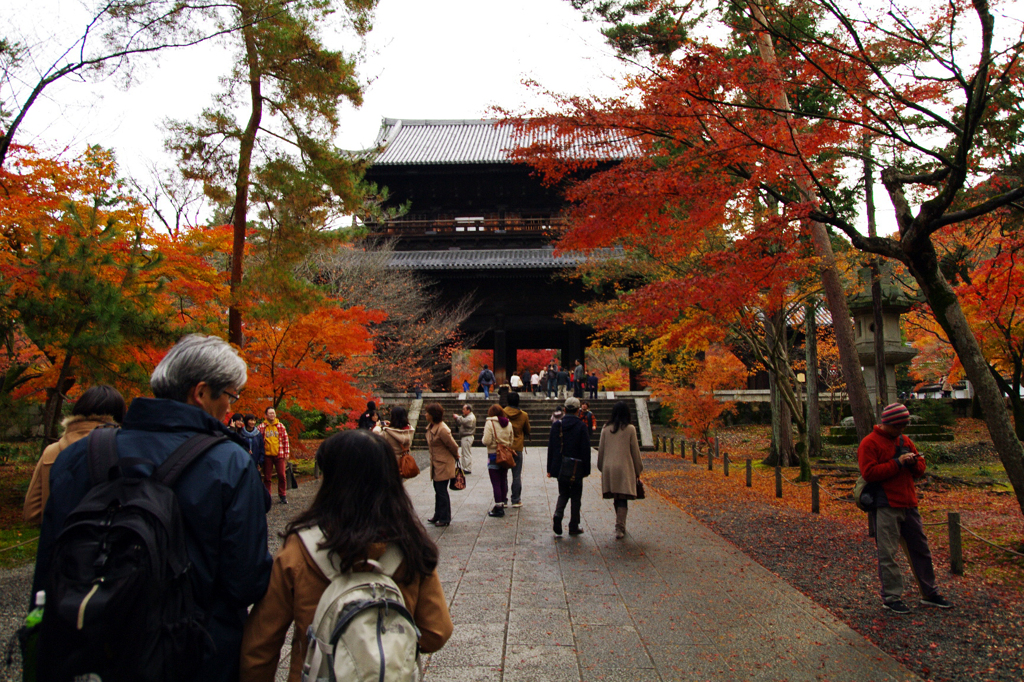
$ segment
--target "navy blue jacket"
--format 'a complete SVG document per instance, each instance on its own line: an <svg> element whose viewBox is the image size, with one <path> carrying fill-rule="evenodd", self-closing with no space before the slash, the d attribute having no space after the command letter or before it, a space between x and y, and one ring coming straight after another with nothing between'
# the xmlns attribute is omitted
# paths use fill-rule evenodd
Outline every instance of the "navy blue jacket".
<svg viewBox="0 0 1024 682"><path fill-rule="evenodd" d="M138 398L132 402L116 439L120 457L140 457L160 465L175 449L197 432L228 435L232 442L219 444L205 453L184 472L174 486L185 526L188 554L194 566L192 576L195 598L208 617L207 628L217 651L203 664L200 681L237 681L242 633L247 607L262 598L268 585L273 560L267 546L267 527L264 504L265 488L242 440L202 409L171 400ZM50 496L44 511L32 593L45 587L54 543L66 519L90 488L87 460L87 438L65 449L50 470Z"/></svg>
<svg viewBox="0 0 1024 682"><path fill-rule="evenodd" d="M258 428L254 428L251 432L244 428L238 433L247 443L248 449L251 456L258 469L263 465L265 457L265 449L264 434Z"/></svg>
<svg viewBox="0 0 1024 682"><path fill-rule="evenodd" d="M591 470L591 454L590 433L584 422L573 414L567 414L561 419L553 423L549 437L547 463L547 473L556 478L560 473L562 456L579 459L584 462L580 475L581 478L589 475Z"/></svg>

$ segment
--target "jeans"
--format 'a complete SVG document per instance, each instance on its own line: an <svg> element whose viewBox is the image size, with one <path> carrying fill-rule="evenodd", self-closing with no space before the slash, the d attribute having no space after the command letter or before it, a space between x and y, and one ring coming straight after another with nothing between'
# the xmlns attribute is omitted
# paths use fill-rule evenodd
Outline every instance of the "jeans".
<svg viewBox="0 0 1024 682"><path fill-rule="evenodd" d="M555 397L556 389L556 383L553 379L547 383L547 393L549 398Z"/></svg>
<svg viewBox="0 0 1024 682"><path fill-rule="evenodd" d="M507 503L508 499L507 495L508 487L507 477L505 469L488 467L488 472L491 483L495 504L503 504Z"/></svg>
<svg viewBox="0 0 1024 682"><path fill-rule="evenodd" d="M434 520L442 522L451 522L451 510L450 499L448 490L449 480L442 481L433 481L433 485L435 492L435 505Z"/></svg>
<svg viewBox="0 0 1024 682"><path fill-rule="evenodd" d="M460 461L463 467L464 473L471 473L472 465L472 455L471 450L474 439L474 436L465 436L460 439Z"/></svg>
<svg viewBox="0 0 1024 682"><path fill-rule="evenodd" d="M268 492L271 492L272 484L272 474L276 470L278 482L278 493L280 497L285 497L287 492L286 463L286 458L279 456L274 457L270 456L265 456L263 467L264 477L264 484Z"/></svg>
<svg viewBox="0 0 1024 682"><path fill-rule="evenodd" d="M578 529L580 525L580 516L581 500L583 492L583 478L578 478L572 483L558 479L558 492L559 490L554 517L561 518L564 516L564 512L567 502L571 502L570 509L570 517L569 526L570 530Z"/></svg>
<svg viewBox="0 0 1024 682"><path fill-rule="evenodd" d="M511 470L512 474L511 495L511 504L518 504L521 500L521 495L522 487L521 476L523 468L523 454L526 450L516 451L516 464Z"/></svg>
<svg viewBox="0 0 1024 682"><path fill-rule="evenodd" d="M932 558L923 529L921 518L916 508L901 509L886 507L875 509L876 521L876 544L883 601L889 602L901 599L904 587L901 572L896 562L896 556L900 546L904 547L909 558L912 571L919 585L921 596L927 598L937 594Z"/></svg>
<svg viewBox="0 0 1024 682"><path fill-rule="evenodd" d="M485 399L489 399L490 387L490 385L484 385L482 386L483 394Z"/></svg>

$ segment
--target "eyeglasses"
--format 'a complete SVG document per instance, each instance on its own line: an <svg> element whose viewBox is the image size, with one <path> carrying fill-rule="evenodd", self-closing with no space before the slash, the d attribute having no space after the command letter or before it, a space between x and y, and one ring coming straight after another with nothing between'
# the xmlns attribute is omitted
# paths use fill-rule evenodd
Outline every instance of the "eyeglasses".
<svg viewBox="0 0 1024 682"><path fill-rule="evenodd" d="M229 404L233 404L240 399L240 395L232 393L226 390L221 391L229 397Z"/></svg>

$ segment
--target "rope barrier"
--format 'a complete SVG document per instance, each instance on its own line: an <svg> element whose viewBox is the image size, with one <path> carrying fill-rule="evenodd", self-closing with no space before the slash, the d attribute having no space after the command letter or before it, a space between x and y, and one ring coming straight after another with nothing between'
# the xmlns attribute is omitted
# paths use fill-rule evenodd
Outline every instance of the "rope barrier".
<svg viewBox="0 0 1024 682"><path fill-rule="evenodd" d="M1019 557L1024 557L1024 553L1017 552L1008 548L996 544L980 536L968 527L961 523L960 522L959 526L977 539L995 548Z"/></svg>
<svg viewBox="0 0 1024 682"><path fill-rule="evenodd" d="M24 542L6 547L4 548L0 548L0 553L4 552L20 547L30 544L38 540L38 536L36 537Z"/></svg>

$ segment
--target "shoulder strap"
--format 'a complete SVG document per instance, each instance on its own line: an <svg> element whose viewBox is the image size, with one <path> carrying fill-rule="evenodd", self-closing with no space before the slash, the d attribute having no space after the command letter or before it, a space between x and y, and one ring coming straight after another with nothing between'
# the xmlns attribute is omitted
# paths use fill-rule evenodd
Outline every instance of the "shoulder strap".
<svg viewBox="0 0 1024 682"><path fill-rule="evenodd" d="M154 478L171 488L180 476L194 460L219 443L228 441L227 437L223 435L215 435L200 433L191 437L174 451L168 457L155 471Z"/></svg>
<svg viewBox="0 0 1024 682"><path fill-rule="evenodd" d="M330 557L328 551L318 547L324 536L318 525L297 531L297 533L313 561L329 580L333 580L341 574ZM392 577L402 562L403 558L401 551L396 545L389 543L383 555L373 563L380 566L382 574Z"/></svg>
<svg viewBox="0 0 1024 682"><path fill-rule="evenodd" d="M118 467L119 461L116 444L117 428L103 427L93 430L88 437L88 466L91 484L95 486L110 480L111 470Z"/></svg>

